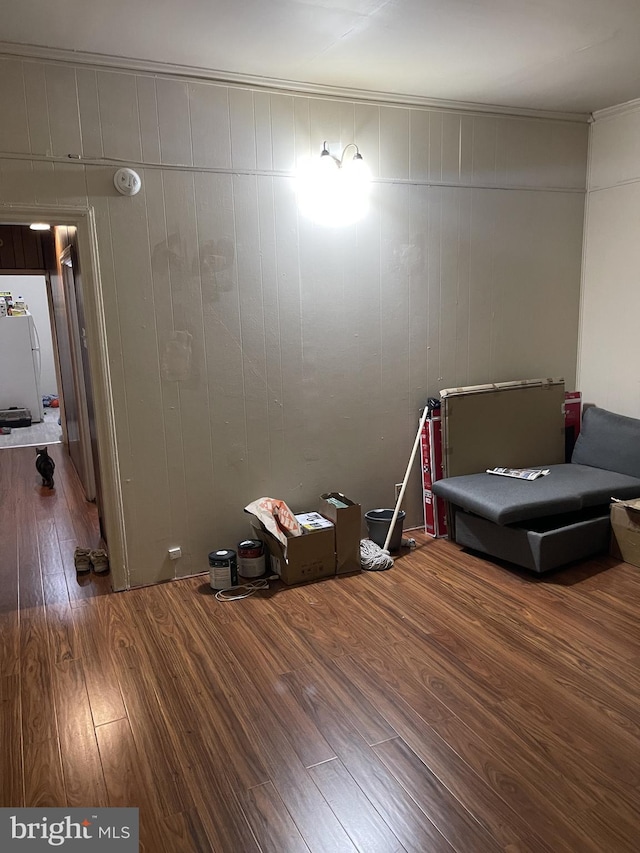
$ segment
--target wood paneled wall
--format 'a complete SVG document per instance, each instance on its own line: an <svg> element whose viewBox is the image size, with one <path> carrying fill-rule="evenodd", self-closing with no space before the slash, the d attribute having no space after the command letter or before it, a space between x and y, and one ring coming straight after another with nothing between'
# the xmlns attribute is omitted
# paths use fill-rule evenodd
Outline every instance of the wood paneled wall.
<svg viewBox="0 0 640 853"><path fill-rule="evenodd" d="M21 226L13 225L0 225L0 272L22 272L27 271L31 272L44 270L44 263L41 233L33 231Z"/></svg>
<svg viewBox="0 0 640 853"><path fill-rule="evenodd" d="M640 290L638 286L640 210L640 100L618 112L604 111L591 126L588 203L585 230L585 242L579 361L580 381L586 400L625 415L640 418L640 388L637 372L640 344L637 319L640 313Z"/></svg>
<svg viewBox="0 0 640 853"><path fill-rule="evenodd" d="M90 205L95 209L132 585L204 570L210 549L233 546L249 532L242 507L264 493L285 499L296 510L313 509L322 491L340 489L368 509L393 503L395 483L402 479L422 404L444 387L563 374L570 389L575 373L587 128L572 122L448 112L253 90L206 82L26 60L0 59L0 105L13 119L0 125L0 197L4 204ZM324 139L342 146L355 140L375 176L370 214L357 225L325 229L298 216L293 173L298 158L319 152ZM118 196L111 181L119 159L139 168L144 190L132 199ZM421 523L418 477L407 501L407 526ZM166 558L167 547L180 544L184 557L175 564Z"/></svg>

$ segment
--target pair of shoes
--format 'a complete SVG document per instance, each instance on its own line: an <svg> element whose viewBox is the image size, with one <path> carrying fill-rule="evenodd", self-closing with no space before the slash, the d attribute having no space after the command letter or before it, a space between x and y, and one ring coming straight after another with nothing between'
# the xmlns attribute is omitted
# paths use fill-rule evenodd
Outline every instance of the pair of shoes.
<svg viewBox="0 0 640 853"><path fill-rule="evenodd" d="M109 565L108 556L105 550L101 549L88 549L76 547L74 554L74 562L77 573L84 573L89 572L92 567L95 573L103 574L109 571Z"/></svg>

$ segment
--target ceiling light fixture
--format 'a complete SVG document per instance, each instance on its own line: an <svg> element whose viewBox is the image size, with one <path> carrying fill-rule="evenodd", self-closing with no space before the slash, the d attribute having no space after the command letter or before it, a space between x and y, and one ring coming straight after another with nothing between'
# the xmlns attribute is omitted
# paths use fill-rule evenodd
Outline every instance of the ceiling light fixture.
<svg viewBox="0 0 640 853"><path fill-rule="evenodd" d="M29 229L36 231L49 231L51 226L47 223L37 222L33 222L35 223L30 224Z"/></svg>

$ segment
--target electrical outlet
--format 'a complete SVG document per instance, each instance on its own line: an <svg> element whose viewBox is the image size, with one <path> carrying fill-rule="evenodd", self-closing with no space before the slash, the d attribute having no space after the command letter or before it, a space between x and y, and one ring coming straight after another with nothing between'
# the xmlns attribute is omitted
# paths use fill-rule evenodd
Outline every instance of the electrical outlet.
<svg viewBox="0 0 640 853"><path fill-rule="evenodd" d="M176 560L182 557L181 547L172 547L168 549L168 555L170 560Z"/></svg>
<svg viewBox="0 0 640 853"><path fill-rule="evenodd" d="M402 487L402 483L399 483L395 484L395 502L397 503Z"/></svg>

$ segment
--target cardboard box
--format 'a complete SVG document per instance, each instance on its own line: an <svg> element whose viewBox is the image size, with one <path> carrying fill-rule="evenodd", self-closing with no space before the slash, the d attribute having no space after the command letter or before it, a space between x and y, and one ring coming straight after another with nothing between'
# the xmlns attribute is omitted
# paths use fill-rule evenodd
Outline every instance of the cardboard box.
<svg viewBox="0 0 640 853"><path fill-rule="evenodd" d="M306 532L300 536L288 537L286 549L278 539L263 528L256 518L252 518L251 522L256 538L260 539L267 547L271 571L279 575L282 581L287 585L316 580L334 575L336 566L335 541L335 527Z"/></svg>
<svg viewBox="0 0 640 853"><path fill-rule="evenodd" d="M640 568L640 498L624 501L617 501L611 504L611 524L612 528L611 547L611 555Z"/></svg>
<svg viewBox="0 0 640 853"><path fill-rule="evenodd" d="M442 432L442 425L439 412L426 420L421 434L421 460L425 533L438 538L447 537L446 502L432 493L432 484L443 477Z"/></svg>
<svg viewBox="0 0 640 853"><path fill-rule="evenodd" d="M321 499L320 513L335 524L336 552L336 574L343 574L361 571L360 549L361 531L361 507L341 493L336 492L322 494Z"/></svg>

